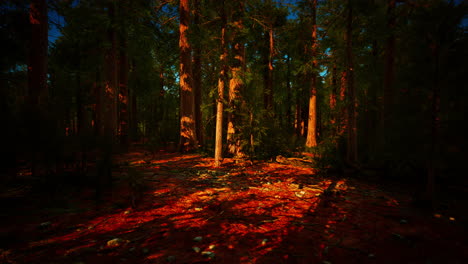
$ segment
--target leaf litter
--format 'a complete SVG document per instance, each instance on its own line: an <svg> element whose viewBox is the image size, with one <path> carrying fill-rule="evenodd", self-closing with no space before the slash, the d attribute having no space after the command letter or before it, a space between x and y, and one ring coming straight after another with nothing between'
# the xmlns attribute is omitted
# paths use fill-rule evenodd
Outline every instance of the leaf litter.
<svg viewBox="0 0 468 264"><path fill-rule="evenodd" d="M18 222L19 211L8 216L0 233L7 241L0 244L0 262L8 263L112 263L125 261L129 263L162 263L166 262L191 263L208 261L212 263L374 263L387 262L436 263L459 262L467 259L468 250L462 224L453 217L437 214L429 217L410 209L409 196L401 193L393 193L375 185L358 180L318 175L311 163L295 159L280 158L275 162L243 162L224 158L222 169L213 168L213 159L195 155L182 155L171 153L158 153L149 160L142 150L116 157L117 162L129 164L138 183L146 186L135 190L128 182L129 174L115 172L116 182L100 207L96 209L85 196L76 198L86 210L77 210L48 217L46 208ZM132 196L136 190L141 199L135 205ZM24 230L18 239L10 239L20 229ZM445 223L438 220L447 217Z"/></svg>

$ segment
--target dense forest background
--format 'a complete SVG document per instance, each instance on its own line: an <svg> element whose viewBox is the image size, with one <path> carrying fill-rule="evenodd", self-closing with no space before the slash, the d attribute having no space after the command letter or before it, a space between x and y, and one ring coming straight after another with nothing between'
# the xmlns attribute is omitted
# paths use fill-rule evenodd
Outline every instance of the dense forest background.
<svg viewBox="0 0 468 264"><path fill-rule="evenodd" d="M466 132L462 127L467 114L468 38L468 4L463 1L435 0L380 0L304 1L246 0L224 1L212 0L150 1L112 0L88 1L2 0L0 11L1 63L0 115L2 147L1 172L2 181L9 181L25 170L49 183L58 180L56 176L71 173L66 177L81 177L68 171L84 173L92 160L99 171L94 180L105 186L109 181L112 154L126 151L134 145L144 146L152 154L160 150L199 151L216 158L216 166L222 166L222 157L275 160L305 153L321 168L416 183L430 198L438 185L466 191L467 181L463 173L468 155Z"/></svg>

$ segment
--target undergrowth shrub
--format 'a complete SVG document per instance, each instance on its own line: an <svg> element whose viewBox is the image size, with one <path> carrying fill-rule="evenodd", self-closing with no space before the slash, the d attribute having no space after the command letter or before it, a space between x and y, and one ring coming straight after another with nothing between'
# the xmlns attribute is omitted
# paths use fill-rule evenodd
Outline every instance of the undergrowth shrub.
<svg viewBox="0 0 468 264"><path fill-rule="evenodd" d="M313 154L312 158L317 169L321 172L325 173L331 171L329 170L339 171L343 169L345 164L344 163L341 142L340 138L326 138L318 144L316 148L306 149L306 150Z"/></svg>
<svg viewBox="0 0 468 264"><path fill-rule="evenodd" d="M253 147L250 145L250 151L253 158L264 160L274 159L277 156L291 156L296 151L303 146L304 142L303 139L291 135L290 129L281 127L276 120L266 118L249 128L251 133L253 134Z"/></svg>

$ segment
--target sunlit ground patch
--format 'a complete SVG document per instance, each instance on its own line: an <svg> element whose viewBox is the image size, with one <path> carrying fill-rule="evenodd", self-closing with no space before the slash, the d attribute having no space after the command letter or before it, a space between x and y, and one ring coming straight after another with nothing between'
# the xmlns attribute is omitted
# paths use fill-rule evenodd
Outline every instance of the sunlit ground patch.
<svg viewBox="0 0 468 264"><path fill-rule="evenodd" d="M196 155L156 154L149 163L140 155L132 166L144 172L139 174L148 186L138 194L146 198L134 208L113 209L107 207L80 221L80 215L74 215L72 228L67 229L63 227L56 233L44 233L41 238L30 242L29 247L32 252L44 252L45 247L67 259L81 254L98 255L128 259L129 263L164 263L168 261L187 263L195 261L210 261L214 263L279 263L321 263L325 261L341 263L338 258L368 260L370 254L374 257L381 253L377 249L389 244L399 250L413 237L425 228L412 225L411 219L401 218L399 210L404 204L401 199L380 190L375 186L345 179L329 179L316 176L313 169L281 164L258 163L235 165L216 170L211 167L212 159L202 158ZM432 218L440 223L443 218L448 223L455 224L455 218L440 213ZM107 202L111 205L114 198L127 199L128 193L119 193L117 188ZM126 241L114 247L107 247L107 242L114 241ZM58 228L54 222L50 228Z"/></svg>

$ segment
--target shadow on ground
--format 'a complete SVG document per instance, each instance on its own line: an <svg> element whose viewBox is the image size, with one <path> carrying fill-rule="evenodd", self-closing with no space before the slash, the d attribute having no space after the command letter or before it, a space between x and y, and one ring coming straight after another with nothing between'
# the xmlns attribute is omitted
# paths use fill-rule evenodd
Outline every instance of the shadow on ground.
<svg viewBox="0 0 468 264"><path fill-rule="evenodd" d="M371 184L345 178L317 176L313 168L273 163L239 163L226 159L222 169L214 169L212 159L194 155L183 155L162 152L151 156L137 151L116 158L118 162L130 165L114 173L116 185L108 192L104 202L97 207L84 195L70 200L84 210L64 210L52 213L50 208L38 208L33 211L11 210L4 217L0 255L1 263L463 263L467 258L468 248L461 224L447 216L423 216L411 210L407 196L387 192ZM128 182L129 168L137 172L133 176L139 184L137 188Z"/></svg>

